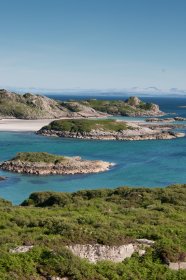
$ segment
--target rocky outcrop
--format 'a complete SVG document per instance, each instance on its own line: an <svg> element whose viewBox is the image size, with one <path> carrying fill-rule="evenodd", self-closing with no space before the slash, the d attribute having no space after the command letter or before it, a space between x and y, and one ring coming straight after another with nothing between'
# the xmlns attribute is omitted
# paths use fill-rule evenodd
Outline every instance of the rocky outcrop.
<svg viewBox="0 0 186 280"><path fill-rule="evenodd" d="M159 118L149 118L144 121L149 122L173 122L176 120L173 118L161 118L163 119Z"/></svg>
<svg viewBox="0 0 186 280"><path fill-rule="evenodd" d="M33 249L33 246L31 245L29 246L19 246L13 249L10 249L10 253L25 253Z"/></svg>
<svg viewBox="0 0 186 280"><path fill-rule="evenodd" d="M96 173L106 171L112 166L112 164L107 162L96 160L83 160L82 158L78 157L65 157L63 161L54 163L38 162L34 162L15 160L6 161L0 164L0 168L3 170L19 173L31 174L38 175L64 175L77 174Z"/></svg>
<svg viewBox="0 0 186 280"><path fill-rule="evenodd" d="M186 118L182 117L175 117L174 120L177 121L186 121Z"/></svg>
<svg viewBox="0 0 186 280"><path fill-rule="evenodd" d="M107 113L112 115L133 116L161 116L165 114L162 112L157 104L150 103L146 103L141 100L137 97L135 96L131 96L133 97L130 97L126 100L104 100L90 99L85 101L81 101L80 103L93 108L97 110L98 111Z"/></svg>
<svg viewBox="0 0 186 280"><path fill-rule="evenodd" d="M186 269L186 262L177 262L173 263L175 262L170 262L169 264L169 268L173 270Z"/></svg>
<svg viewBox="0 0 186 280"><path fill-rule="evenodd" d="M127 131L123 132L117 132L119 133L113 132L106 132L98 131L96 130L89 133L85 133L81 134L82 133L62 132L54 131L50 130L52 131L43 131L39 133L45 136L54 136L68 138L86 139L103 140L114 140L129 141L150 140L167 140L183 137L186 135L183 133L178 133L167 131L153 131L150 133L140 133L139 131L130 133L130 130L127 134Z"/></svg>
<svg viewBox="0 0 186 280"><path fill-rule="evenodd" d="M131 106L134 106L135 107L140 105L141 104L141 100L137 97L135 96L131 96L133 97L129 97L126 101L127 104Z"/></svg>
<svg viewBox="0 0 186 280"><path fill-rule="evenodd" d="M77 101L65 101L67 102L62 102L61 105L66 108L66 109L70 111L70 116L74 118L88 118L97 117L97 118L109 116L107 113L101 112L98 111L87 105L84 105Z"/></svg>
<svg viewBox="0 0 186 280"><path fill-rule="evenodd" d="M186 121L186 118L180 117L175 117L173 118L149 118L144 121L149 122L169 122L182 121Z"/></svg>
<svg viewBox="0 0 186 280"><path fill-rule="evenodd" d="M83 245L79 244L73 245L68 246L68 247L72 252L75 255L88 260L93 263L95 263L98 261L107 260L115 262L122 262L124 259L129 258L136 252L140 255L144 255L146 251L145 252L145 248L152 246L154 243L154 241L145 239L137 239L135 243L131 243L119 246L111 246L96 244L93 245L89 244Z"/></svg>
<svg viewBox="0 0 186 280"><path fill-rule="evenodd" d="M81 105L77 102L73 105L77 107L76 111L73 106L67 106L62 102L40 95L35 95L28 93L22 95L2 89L0 91L0 118L8 118L31 119L46 119L67 118L71 118L76 117L74 118L87 117L102 117L108 114L98 112L89 106L85 106Z"/></svg>
<svg viewBox="0 0 186 280"><path fill-rule="evenodd" d="M100 129L92 129L88 132L84 131L72 132L74 131L57 130L49 129L45 127L38 131L37 134L40 134L46 136L54 136L68 138L86 139L105 140L119 140L126 141L149 140L161 140L174 139L178 137L184 137L185 133L178 133L171 131L169 127L160 127L162 126L154 127L150 127L130 122L131 123L126 123L126 127L128 127L127 129L119 131L109 130L98 128Z"/></svg>

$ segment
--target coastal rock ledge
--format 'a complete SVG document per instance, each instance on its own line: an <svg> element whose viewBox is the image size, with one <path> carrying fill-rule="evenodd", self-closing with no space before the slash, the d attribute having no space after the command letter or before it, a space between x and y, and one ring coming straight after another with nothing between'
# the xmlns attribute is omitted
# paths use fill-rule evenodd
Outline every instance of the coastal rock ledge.
<svg viewBox="0 0 186 280"><path fill-rule="evenodd" d="M95 173L107 171L112 164L111 163L98 160L85 160L80 157L66 157L54 155L46 153L19 153L16 157L10 160L4 162L0 164L0 168L3 170L19 173L31 174L38 175L61 175L80 174Z"/></svg>
<svg viewBox="0 0 186 280"><path fill-rule="evenodd" d="M36 133L45 136L52 136L66 138L88 139L95 140L119 140L126 141L149 140L165 140L174 139L179 137L183 137L186 135L183 133L175 132L170 129L173 127L158 126L154 126L142 123L128 122L123 121L106 119L102 120L88 120L81 119L77 120L59 120L51 122L48 126L45 126Z"/></svg>

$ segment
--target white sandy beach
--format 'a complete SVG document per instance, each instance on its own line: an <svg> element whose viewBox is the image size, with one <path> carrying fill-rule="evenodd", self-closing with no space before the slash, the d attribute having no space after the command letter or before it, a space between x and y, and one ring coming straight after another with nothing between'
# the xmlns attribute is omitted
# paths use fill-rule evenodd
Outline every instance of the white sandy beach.
<svg viewBox="0 0 186 280"><path fill-rule="evenodd" d="M31 120L13 119L1 119L0 122L0 131L15 131L20 132L32 131L36 131L40 129L44 126L49 124L54 119L49 119Z"/></svg>

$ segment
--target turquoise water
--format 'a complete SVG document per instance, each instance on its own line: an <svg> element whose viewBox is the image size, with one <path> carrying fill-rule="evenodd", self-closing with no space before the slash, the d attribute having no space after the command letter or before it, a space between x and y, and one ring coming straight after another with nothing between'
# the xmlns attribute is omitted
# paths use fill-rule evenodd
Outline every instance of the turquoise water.
<svg viewBox="0 0 186 280"><path fill-rule="evenodd" d="M186 137L173 140L119 142L121 141L92 141L44 137L30 133L20 133L0 132L0 145L1 149L0 156L0 161L6 160L12 158L17 152L24 151L45 151L53 153L71 156L81 156L86 159L98 159L116 163L109 171L97 174L64 176L38 176L24 175L0 171L0 176L7 176L8 179L0 182L0 197L10 200L16 204L21 202L28 197L30 193L37 191L46 191L46 190L71 192L83 189L110 188L127 185L128 186L144 186L153 187L157 186L162 187L176 183L186 183ZM165 106L161 109L168 110L166 106L171 110L175 109L177 115L186 116L186 109L175 107L175 100L167 100ZM186 100L179 100L177 104L186 104ZM186 128L181 130L186 132Z"/></svg>
<svg viewBox="0 0 186 280"><path fill-rule="evenodd" d="M175 183L186 183L186 138L182 138L174 140L154 141L121 142L111 141L95 141L75 140L55 138L49 138L35 135L31 133L0 133L0 142L1 148L0 161L5 160L10 158L20 151L47 151L52 153L68 155L71 156L78 155L88 159L100 159L116 163L116 165L109 171L97 174L85 175L61 176L45 176L43 177L3 172L1 170L0 175L6 175L9 179L0 182L0 196L12 201L17 204L24 200L31 192L51 190L56 191L65 191L69 192L84 189L92 189L105 187L110 188L126 185L131 186L148 186L152 187L159 186L163 187Z"/></svg>

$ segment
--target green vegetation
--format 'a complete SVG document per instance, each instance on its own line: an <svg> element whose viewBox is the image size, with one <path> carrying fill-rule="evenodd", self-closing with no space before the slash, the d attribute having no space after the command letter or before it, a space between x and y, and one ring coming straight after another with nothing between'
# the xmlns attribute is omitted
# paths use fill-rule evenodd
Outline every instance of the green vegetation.
<svg viewBox="0 0 186 280"><path fill-rule="evenodd" d="M141 112L141 113L145 113L145 111L153 109L152 108L152 104L150 103L145 103L138 99L137 100L138 101L136 105L135 101L136 102L136 98L134 97L132 97L127 100L128 101L116 100L99 100L93 99L80 102L84 105L89 106L95 109L95 110L103 112L114 115L120 115L127 116L134 115ZM138 103L139 101L139 105Z"/></svg>
<svg viewBox="0 0 186 280"><path fill-rule="evenodd" d="M71 100L64 102L59 101L55 100L39 95L33 95L29 93L25 93L24 95L17 94L13 92L9 92L3 89L0 89L0 116L7 117L12 117L24 119L54 118L59 118L63 116L75 115L72 113L77 113L81 111L85 114L87 109L86 106L89 107L88 110L95 109L95 110L115 115L131 116L140 115L145 115L146 111L151 110L153 105L154 104L149 103L145 103L140 100L136 97L130 97L127 101L115 100L117 101L111 100L110 101L104 100L98 100L94 99L83 101L75 101ZM92 113L93 117L96 114ZM79 114L80 117L82 114Z"/></svg>
<svg viewBox="0 0 186 280"><path fill-rule="evenodd" d="M89 132L94 129L101 129L107 131L120 131L128 129L132 129L131 127L127 126L127 124L123 122L119 122L115 120L107 120L109 119L101 120L93 120L81 119L78 119L74 120L58 120L51 122L48 126L44 126L41 130L48 130L61 131L78 132L80 133Z"/></svg>
<svg viewBox="0 0 186 280"><path fill-rule="evenodd" d="M81 111L79 107L79 103L75 101L70 101L70 100L67 102L60 102L61 105L66 108L71 112L80 112Z"/></svg>
<svg viewBox="0 0 186 280"><path fill-rule="evenodd" d="M55 155L44 152L20 152L11 160L15 161L32 162L34 163L37 162L53 163L57 163L64 160L66 158L63 156Z"/></svg>
<svg viewBox="0 0 186 280"><path fill-rule="evenodd" d="M71 193L40 192L31 194L29 198L23 202L21 206L13 206L4 200L0 201L0 273L0 279L4 280L17 279L23 280L29 279L38 280L45 279L49 276L69 277L70 280L148 280L186 280L186 271L172 271L164 264L168 261L184 261L186 256L186 185L174 185L164 189L158 188L154 189L121 187L113 190L103 189L91 191L87 190ZM68 244L79 244L95 243L113 245L120 245L129 242L138 238L146 238L155 240L155 245L147 251L146 255L141 257L136 254L131 258L117 264L107 261L103 261L96 264L91 264L86 261L72 255L64 246ZM23 244L35 246L30 252L17 254L9 253L9 249Z"/></svg>
<svg viewBox="0 0 186 280"><path fill-rule="evenodd" d="M0 90L0 115L3 116L13 117L23 119L32 119L47 118L51 118L60 117L63 109L57 101L48 98L43 96L37 95L33 95L29 93L27 93L23 95L17 94L12 92L12 93L5 90Z"/></svg>
<svg viewBox="0 0 186 280"><path fill-rule="evenodd" d="M141 105L140 103L139 108L143 109L144 110L151 110L152 108L152 103L147 103L141 102Z"/></svg>

